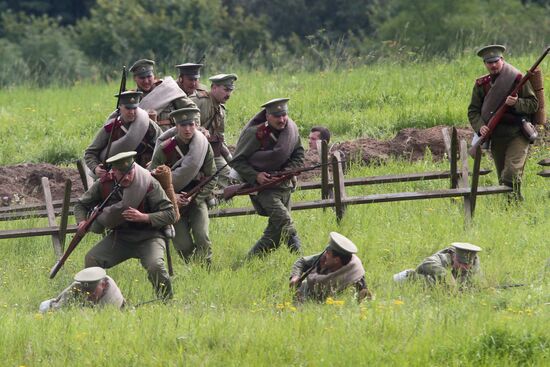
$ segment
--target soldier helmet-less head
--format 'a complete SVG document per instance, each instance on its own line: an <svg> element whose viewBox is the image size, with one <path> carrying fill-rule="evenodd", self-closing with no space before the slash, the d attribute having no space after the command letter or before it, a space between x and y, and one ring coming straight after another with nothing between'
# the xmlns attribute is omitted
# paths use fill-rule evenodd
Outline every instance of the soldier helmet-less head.
<svg viewBox="0 0 550 367"><path fill-rule="evenodd" d="M135 151L129 151L127 152L121 152L113 156L106 160L107 164L111 165L111 167L116 169L122 172L129 172L132 167L134 162L134 158L138 153Z"/></svg>
<svg viewBox="0 0 550 367"><path fill-rule="evenodd" d="M94 289L98 282L106 277L106 272L104 268L98 267L91 267L84 269L79 272L74 276L74 281L79 282L84 290L90 290Z"/></svg>
<svg viewBox="0 0 550 367"><path fill-rule="evenodd" d="M492 62L498 61L503 55L506 49L505 46L499 45L489 45L479 49L476 54L483 59L483 61L487 63Z"/></svg>
<svg viewBox="0 0 550 367"><path fill-rule="evenodd" d="M203 64L188 63L184 63L184 64L175 65L175 67L179 70L179 74L189 76L190 78L199 79L200 77L200 70L203 65Z"/></svg>
<svg viewBox="0 0 550 367"><path fill-rule="evenodd" d="M288 102L291 98L276 98L278 99L273 99L263 104L261 107L265 107L266 113L276 116L280 116L288 113Z"/></svg>
<svg viewBox="0 0 550 367"><path fill-rule="evenodd" d="M343 235L336 232L330 232L329 239L328 249L343 254L354 254L358 251L356 246L353 242Z"/></svg>
<svg viewBox="0 0 550 367"><path fill-rule="evenodd" d="M175 124L182 125L186 125L195 123L200 124L200 109L193 107L189 108L184 108L176 110L170 113L169 117Z"/></svg>
<svg viewBox="0 0 550 367"><path fill-rule="evenodd" d="M236 74L218 74L209 78L209 80L213 83L211 84L220 85L232 90L235 88L234 83L238 78Z"/></svg>
<svg viewBox="0 0 550 367"><path fill-rule="evenodd" d="M479 247L469 243L457 242L453 242L451 245L454 249L458 261L463 264L472 264L478 252L483 250Z"/></svg>
<svg viewBox="0 0 550 367"><path fill-rule="evenodd" d="M127 108L130 109L134 109L138 107L141 97L143 93L140 91L126 91L119 94L114 95L118 99L120 95L119 104L119 105L123 105Z"/></svg>
<svg viewBox="0 0 550 367"><path fill-rule="evenodd" d="M140 59L135 62L130 68L130 72L132 72L134 76L141 77L147 77L153 75L153 72L155 63L153 60L145 59Z"/></svg>

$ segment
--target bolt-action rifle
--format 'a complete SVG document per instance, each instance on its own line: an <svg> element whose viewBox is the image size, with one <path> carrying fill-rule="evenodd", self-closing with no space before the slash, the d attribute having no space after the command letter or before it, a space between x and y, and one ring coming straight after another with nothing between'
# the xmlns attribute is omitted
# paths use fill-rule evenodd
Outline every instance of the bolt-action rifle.
<svg viewBox="0 0 550 367"><path fill-rule="evenodd" d="M489 131L482 137L474 143L468 151L471 156L475 156L477 148L489 140L490 137L498 124L499 124L503 117L510 107L506 104L504 99L500 104L498 109L494 112L487 125ZM534 73L536 69L550 51L550 47L548 47L527 72L522 78L519 82L511 91L508 95L515 96Z"/></svg>
<svg viewBox="0 0 550 367"><path fill-rule="evenodd" d="M326 163L324 164L319 164L311 166L305 167L284 171L275 172L270 174L272 181L264 184L258 185L251 185L247 183L234 185L229 186L224 189L223 196L225 200L228 200L235 196L240 195L245 195L253 193L262 191L277 186L283 182L290 179L294 176L296 176L303 172L310 171L325 165L332 164L330 163Z"/></svg>
<svg viewBox="0 0 550 367"><path fill-rule="evenodd" d="M120 100L120 94L126 91L126 66L123 66L122 71L121 80L119 88L119 91L117 99L115 118L116 123L116 119L120 116L120 106L119 108ZM107 170L107 165L106 161L109 157L109 155L112 143L112 138L115 126L113 124L113 128L111 129L106 149L104 160L102 163L103 167Z"/></svg>
<svg viewBox="0 0 550 367"><path fill-rule="evenodd" d="M197 196L208 183L209 183L220 174L225 167L229 164L227 163L221 167L212 175L204 178L195 186L188 192L184 193L185 198L189 199L189 203L184 207L180 208L180 215L185 216L189 210L190 206Z"/></svg>
<svg viewBox="0 0 550 367"><path fill-rule="evenodd" d="M92 224L97 218L101 213L108 202L114 194L120 191L121 187L118 181L111 192L104 201L95 207L92 212L88 219L85 221L83 225L78 228L66 251L53 267L50 272L50 279L53 279L57 273L61 268L64 264L67 259L85 236L89 230Z"/></svg>

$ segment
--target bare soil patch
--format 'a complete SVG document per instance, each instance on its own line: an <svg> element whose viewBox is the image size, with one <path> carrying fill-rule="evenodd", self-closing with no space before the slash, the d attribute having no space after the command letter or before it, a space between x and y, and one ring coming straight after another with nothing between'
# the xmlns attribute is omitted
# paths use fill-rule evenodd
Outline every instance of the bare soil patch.
<svg viewBox="0 0 550 367"><path fill-rule="evenodd" d="M345 156L346 161L359 160L366 164L380 164L391 158L399 158L414 161L423 159L428 148L431 152L433 159L439 160L444 157L445 151L441 130L444 126L438 126L427 129L408 128L401 130L392 140L382 141L366 137L351 141L340 142L333 145L332 150L340 150ZM28 164L0 167L0 196L2 205L10 205L40 203L44 202L41 181L41 177L48 177L50 184L53 200L59 200L63 198L65 182L69 178L72 182L72 197L79 197L83 192L83 186L76 168L63 168L46 163L34 164ZM315 153L307 151L306 156L306 165L311 165L319 162L319 156ZM470 142L473 133L471 129L458 129L459 140L463 138ZM300 175L299 180L306 180L319 172L309 172Z"/></svg>

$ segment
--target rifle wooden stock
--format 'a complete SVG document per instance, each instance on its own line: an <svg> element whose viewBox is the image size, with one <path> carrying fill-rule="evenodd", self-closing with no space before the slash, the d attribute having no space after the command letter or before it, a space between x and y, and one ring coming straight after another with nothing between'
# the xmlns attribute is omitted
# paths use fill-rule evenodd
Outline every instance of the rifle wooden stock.
<svg viewBox="0 0 550 367"><path fill-rule="evenodd" d="M503 101L490 119L487 125L489 130L486 135L480 138L476 143L472 145L468 152L471 156L475 156L477 148L483 144L489 139L497 125L499 124L504 115L508 110L510 106L509 106ZM548 47L527 72L522 78L518 84L512 89L509 95L517 95L524 84L528 81L530 77L535 71L535 70L547 55L550 51L550 47Z"/></svg>
<svg viewBox="0 0 550 367"><path fill-rule="evenodd" d="M50 272L50 279L53 279L57 273L65 263L67 259L85 236L88 231L93 223L101 213L109 200L114 194L120 190L120 186L117 182L111 192L103 202L94 208L89 218L87 219L82 227L78 228L66 251L65 252L52 268Z"/></svg>
<svg viewBox="0 0 550 367"><path fill-rule="evenodd" d="M185 197L190 200L189 201L188 205L184 206L179 209L182 216L188 212L190 206L196 197L202 190L202 189L222 172L222 170L230 163L227 163L221 167L211 176L206 177L200 181L197 185L192 188L189 192L185 193Z"/></svg>

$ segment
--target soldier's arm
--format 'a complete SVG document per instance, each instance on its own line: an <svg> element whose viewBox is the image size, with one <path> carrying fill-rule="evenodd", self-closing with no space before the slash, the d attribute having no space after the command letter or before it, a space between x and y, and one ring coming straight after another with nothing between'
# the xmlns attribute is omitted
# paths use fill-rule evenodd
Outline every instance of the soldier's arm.
<svg viewBox="0 0 550 367"><path fill-rule="evenodd" d="M84 155L84 159L89 169L94 173L97 166L102 163L99 157L102 150L107 146L109 137L104 128L102 127L100 131L99 130L94 139L90 145L86 149Z"/></svg>
<svg viewBox="0 0 550 367"><path fill-rule="evenodd" d="M256 129L252 127L244 131L237 144L233 159L229 165L237 171L243 180L250 184L254 185L256 182L256 178L259 172L254 169L248 162L248 158L256 151L260 149L260 144L256 137Z"/></svg>
<svg viewBox="0 0 550 367"><path fill-rule="evenodd" d="M216 172L216 168L213 151L209 145L205 160L201 169L205 176L212 176ZM207 185L205 185L197 196L195 200L198 202L205 200L210 194L214 188L216 184L216 179L212 179Z"/></svg>
<svg viewBox="0 0 550 367"><path fill-rule="evenodd" d="M521 114L534 114L538 109L538 105L539 103L532 86L529 80L523 85L519 94L519 98L514 106L515 111Z"/></svg>
<svg viewBox="0 0 550 367"><path fill-rule="evenodd" d="M295 277L299 277L306 271L313 266L313 265L317 259L322 254L315 254L317 255L313 255L304 257L300 257L294 264L291 270L290 279L294 278Z"/></svg>
<svg viewBox="0 0 550 367"><path fill-rule="evenodd" d="M101 184L99 180L96 180L90 188L90 189L83 194L78 200L75 204L74 209L74 215L77 223L87 219L88 213L100 202L101 198Z"/></svg>
<svg viewBox="0 0 550 367"><path fill-rule="evenodd" d="M150 212L148 213L151 226L155 228L160 228L166 225L174 223L175 217L176 216L174 207L172 203L166 195L159 182L155 178L152 181L153 188L146 194L146 198Z"/></svg>
<svg viewBox="0 0 550 367"><path fill-rule="evenodd" d="M483 125L484 125L483 121L481 117L481 109L483 101L483 91L481 87L474 85L472 92L471 101L468 107L468 118L471 125L473 129L478 134L480 130Z"/></svg>

